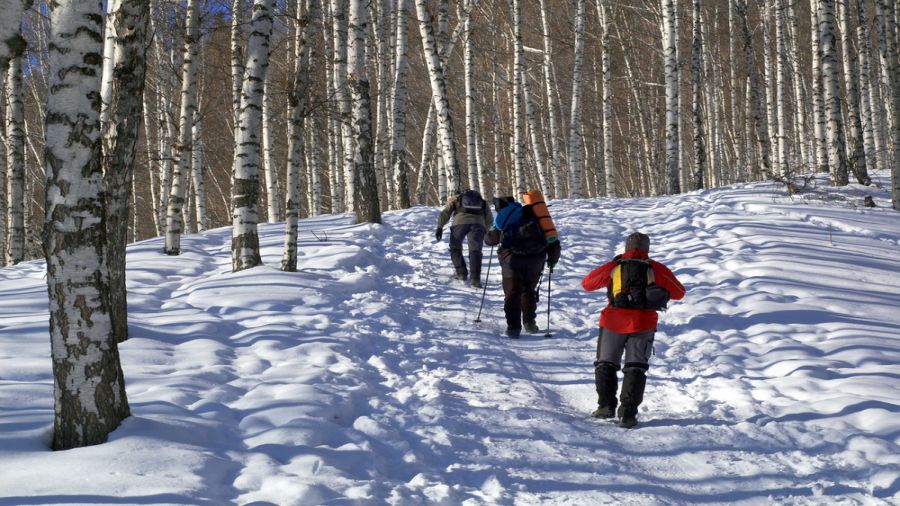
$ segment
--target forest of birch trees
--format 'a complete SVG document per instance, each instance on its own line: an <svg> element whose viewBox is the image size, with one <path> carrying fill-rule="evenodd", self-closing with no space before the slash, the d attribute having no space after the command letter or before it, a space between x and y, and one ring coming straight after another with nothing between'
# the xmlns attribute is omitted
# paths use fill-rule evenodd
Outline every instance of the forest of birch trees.
<svg viewBox="0 0 900 506"><path fill-rule="evenodd" d="M125 243L164 235L166 254L181 253L181 235L231 225L233 270L237 271L261 264L256 226L262 222L285 223L284 271L296 270L298 219L325 213L354 212L358 222L380 222L382 211L418 205L439 205L461 189L474 188L486 196L513 195L537 188L550 198L655 196L766 178L790 193L802 191L811 174L827 173L834 185L891 181L893 209L900 209L900 11L893 0L373 0L140 0L76 1L1 0L0 9L0 203L6 211L0 226L3 265L43 256L47 259L57 412L53 447L63 448L98 442L129 413L115 343L126 340ZM72 376L78 370L97 371L91 396L85 396ZM71 343L90 326L90 338Z"/></svg>

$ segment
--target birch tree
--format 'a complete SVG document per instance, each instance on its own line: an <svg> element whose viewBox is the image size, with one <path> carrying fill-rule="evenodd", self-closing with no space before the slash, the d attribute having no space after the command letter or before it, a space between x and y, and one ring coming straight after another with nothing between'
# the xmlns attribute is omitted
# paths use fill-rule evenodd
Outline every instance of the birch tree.
<svg viewBox="0 0 900 506"><path fill-rule="evenodd" d="M675 28L676 0L662 0L663 26L663 45L665 72L666 106L666 151L665 162L668 185L667 192L671 194L680 193L679 164L679 139L680 135L679 102L679 81L677 55L677 33Z"/></svg>
<svg viewBox="0 0 900 506"><path fill-rule="evenodd" d="M759 91L758 81L755 69L755 54L753 49L752 36L747 19L747 5L745 0L735 0L735 7L741 32L743 37L745 65L747 76L747 93L750 99L750 110L751 126L754 128L758 145L760 168L765 177L771 177L770 146L766 122L763 112L762 98Z"/></svg>
<svg viewBox="0 0 900 506"><path fill-rule="evenodd" d="M397 18L395 52L395 70L393 78L392 96L392 122L393 126L391 148L391 161L393 168L392 172L395 178L396 198L396 206L403 209L411 206L408 174L409 168L406 150L406 122L408 98L407 85L408 63L408 0L397 0Z"/></svg>
<svg viewBox="0 0 900 506"><path fill-rule="evenodd" d="M367 12L365 0L350 0L350 13L349 28L350 37L348 65L351 70L349 78L353 99L353 129L355 138L353 155L354 161L354 187L357 192L354 199L357 222L381 223L381 219L377 180L374 163L374 156L372 144L371 105L369 81L367 71Z"/></svg>
<svg viewBox="0 0 900 506"><path fill-rule="evenodd" d="M25 141L23 87L23 56L15 56L10 61L6 82L6 96L7 100L6 117L6 137L7 201L8 228L6 218L1 229L5 239L8 232L8 238L4 255L7 264L16 264L25 259Z"/></svg>
<svg viewBox="0 0 900 506"><path fill-rule="evenodd" d="M860 81L863 77L858 71L857 51L854 51L852 39L853 34L850 23L850 0L838 0L840 29L842 41L842 57L847 109L847 117L849 133L848 139L849 167L860 184L867 185L871 183L868 174L864 143L860 101Z"/></svg>
<svg viewBox="0 0 900 506"><path fill-rule="evenodd" d="M480 176L480 170L477 157L477 122L475 106L474 73L474 35L471 24L471 17L464 20L464 70L465 104L466 144L466 155L469 180L469 188L476 189L479 193L484 194L483 180Z"/></svg>
<svg viewBox="0 0 900 506"><path fill-rule="evenodd" d="M561 187L560 174L561 149L559 144L558 107L553 79L552 62L553 53L547 4L547 0L540 0L541 22L543 51L542 56L542 71L547 104L547 114L550 142L550 150L548 162L549 166L549 178L545 190L547 197L552 198L557 197ZM608 49L608 24L606 27L607 45L603 47ZM602 0L598 0L598 9L602 9L601 4ZM606 49L604 49L604 55L606 55Z"/></svg>
<svg viewBox="0 0 900 506"><path fill-rule="evenodd" d="M232 167L232 267L234 272L261 265L258 235L257 231L261 137L261 119L265 77L269 63L269 41L272 31L275 0L254 0L244 75L242 81L240 126L238 130Z"/></svg>
<svg viewBox="0 0 900 506"><path fill-rule="evenodd" d="M572 98L570 118L568 146L569 174L569 198L583 198L582 186L583 174L583 156L581 148L581 97L583 85L582 81L583 65L585 0L576 0L574 27L575 31L574 54L574 63L572 87Z"/></svg>
<svg viewBox="0 0 900 506"><path fill-rule="evenodd" d="M778 176L789 178L790 172L788 165L788 149L787 126L786 99L787 86L786 71L787 49L785 37L785 6L783 0L774 0L774 9L776 34L775 39L776 53L776 73L775 77L776 93L775 114L776 112L775 125L777 131L776 158Z"/></svg>
<svg viewBox="0 0 900 506"><path fill-rule="evenodd" d="M879 104L877 89L878 81L871 58L872 51L867 2L863 0L855 0L856 12L858 17L857 30L857 45L859 53L859 65L861 106L864 119L864 143L867 162L878 173L886 169L881 155L883 151L884 127L883 109Z"/></svg>
<svg viewBox="0 0 900 506"><path fill-rule="evenodd" d="M241 98L241 80L244 72L243 59L243 51L241 25L242 25L242 6L245 0L232 0L232 6L231 10L232 16L231 24L230 41L231 49L230 54L231 58L232 98L233 134L236 139L239 125Z"/></svg>
<svg viewBox="0 0 900 506"><path fill-rule="evenodd" d="M693 139L694 147L694 166L693 189L698 190L703 189L706 175L706 142L703 124L701 85L701 72L703 61L702 30L700 0L693 0L693 26L691 72L692 94Z"/></svg>
<svg viewBox="0 0 900 506"><path fill-rule="evenodd" d="M334 85L334 95L338 107L341 144L343 157L342 168L344 187L342 191L343 197L343 203L348 211L354 209L355 188L353 151L352 114L347 79L347 47L348 29L345 8L347 0L331 0L331 12L333 23L333 67L332 74Z"/></svg>
<svg viewBox="0 0 900 506"><path fill-rule="evenodd" d="M449 172L449 191L456 193L461 191L460 171L456 155L456 147L452 119L448 103L444 71L440 56L438 52L433 29L425 0L415 0L416 9L432 93L432 99L437 119L437 128L440 140L441 157L445 166Z"/></svg>
<svg viewBox="0 0 900 506"><path fill-rule="evenodd" d="M612 124L613 120L612 107L612 86L610 49L610 14L605 0L598 0L597 4L600 23L601 37L600 41L602 53L601 59L602 91L603 156L604 164L606 197L615 197L617 190L616 186L615 165L613 155L613 135Z"/></svg>
<svg viewBox="0 0 900 506"><path fill-rule="evenodd" d="M178 154L178 159L172 171L166 221L165 253L172 255L180 255L180 241L184 228L184 212L186 189L192 161L192 151L193 147L191 127L196 109L196 84L199 59L198 48L200 40L199 17L197 0L187 0L186 10L184 56L182 66L181 104L180 109L178 135L175 150Z"/></svg>
<svg viewBox="0 0 900 506"><path fill-rule="evenodd" d="M20 27L22 19L25 13L31 6L33 0L3 0L0 4L3 14L0 18L0 74L6 74L9 60L23 54L26 45L25 39L20 35Z"/></svg>
<svg viewBox="0 0 900 506"><path fill-rule="evenodd" d="M819 0L810 0L812 47L812 98L814 125L813 124L814 141L815 163L817 171L828 171L828 151L826 141L826 124L824 90L823 85L821 63L822 53L819 32Z"/></svg>
<svg viewBox="0 0 900 506"><path fill-rule="evenodd" d="M196 219L196 232L202 232L208 229L208 222L206 210L206 199L205 180L203 172L203 152L201 114L196 110L192 123L192 140L191 185L194 196L194 208Z"/></svg>
<svg viewBox="0 0 900 506"><path fill-rule="evenodd" d="M319 0L297 0L297 9L299 16L292 83L288 98L289 103L288 120L289 137L286 194L285 243L281 266L281 271L296 272L297 264L297 235L300 206L300 173L305 155L303 138L309 99L308 95L310 86L310 60L313 40L316 35L320 14Z"/></svg>
<svg viewBox="0 0 900 506"><path fill-rule="evenodd" d="M53 448L59 450L101 443L129 414L124 382L110 316L109 271L107 261L106 216L103 199L99 113L99 101L103 30L102 3L69 0L50 3L50 73L47 104L47 140L45 149L46 199L43 245L47 266L52 364L54 377L54 413Z"/></svg>
<svg viewBox="0 0 900 506"><path fill-rule="evenodd" d="M109 102L106 106L107 125L103 132L104 187L106 196L107 230L109 269L109 285L113 333L117 342L122 342L128 338L126 291L126 249L129 224L128 218L134 172L134 161L143 109L143 96L146 68L145 53L149 12L148 1L131 1L111 2L113 7L109 14L112 19L106 24L113 42L111 51L112 69L109 97Z"/></svg>
<svg viewBox="0 0 900 506"><path fill-rule="evenodd" d="M262 110L262 164L266 187L267 221L271 223L281 222L279 186L275 165L275 150L272 130L270 79L269 72L264 78Z"/></svg>
<svg viewBox="0 0 900 506"><path fill-rule="evenodd" d="M520 51L522 44L521 37L521 9L519 0L511 0L512 11L513 43L514 58L512 102L513 138L514 160L514 182L513 186L515 195L520 195L526 192L525 169L525 140L522 133L522 119L521 115L522 105L524 70L524 50Z"/></svg>
<svg viewBox="0 0 900 506"><path fill-rule="evenodd" d="M834 0L820 0L818 33L820 38L821 52L821 63L825 101L825 112L827 119L827 141L832 180L835 185L842 186L848 184L848 164L846 152L846 141L841 108L840 81L837 56L836 38L834 28Z"/></svg>
<svg viewBox="0 0 900 506"><path fill-rule="evenodd" d="M892 41L887 47L887 53L888 71L891 77L892 88L888 89L891 93L893 118L892 127L892 142L893 160L891 171L892 206L894 210L900 211L900 56L898 52L897 44L893 43L898 34L898 28L897 23L892 21L889 25L886 35L888 39ZM881 9L884 10L885 6L881 4Z"/></svg>

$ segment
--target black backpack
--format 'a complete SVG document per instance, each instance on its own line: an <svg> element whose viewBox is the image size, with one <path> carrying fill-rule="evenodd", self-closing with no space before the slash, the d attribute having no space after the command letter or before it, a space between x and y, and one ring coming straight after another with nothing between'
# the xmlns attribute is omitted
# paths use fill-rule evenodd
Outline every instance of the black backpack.
<svg viewBox="0 0 900 506"><path fill-rule="evenodd" d="M503 229L503 233L501 241L501 245L506 249L517 255L534 255L542 253L546 251L547 245L538 221L534 214L530 205L525 205L519 218L513 222L506 225Z"/></svg>
<svg viewBox="0 0 900 506"><path fill-rule="evenodd" d="M608 289L608 298L612 307L627 309L642 309L665 310L670 296L667 290L655 284L653 272L649 259L632 259L618 258L616 267L611 271Z"/></svg>
<svg viewBox="0 0 900 506"><path fill-rule="evenodd" d="M459 205L460 211L469 214L482 215L485 202L480 193L474 190L466 190L460 196Z"/></svg>

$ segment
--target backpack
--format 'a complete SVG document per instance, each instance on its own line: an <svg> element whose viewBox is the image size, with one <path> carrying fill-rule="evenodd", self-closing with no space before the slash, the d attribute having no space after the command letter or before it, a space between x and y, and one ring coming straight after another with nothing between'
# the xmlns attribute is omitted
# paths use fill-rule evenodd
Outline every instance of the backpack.
<svg viewBox="0 0 900 506"><path fill-rule="evenodd" d="M485 201L477 191L473 190L467 190L462 193L459 202L459 206L462 212L470 214L482 215Z"/></svg>
<svg viewBox="0 0 900 506"><path fill-rule="evenodd" d="M649 259L626 258L618 258L617 263L610 275L611 280L608 289L608 298L612 307L624 309L640 309L665 310L670 296L667 290L655 284L653 271Z"/></svg>
<svg viewBox="0 0 900 506"><path fill-rule="evenodd" d="M495 227L502 232L501 241L501 246L517 255L535 255L545 252L547 246L539 223L530 205L523 206L517 202L512 202L500 211L495 218Z"/></svg>

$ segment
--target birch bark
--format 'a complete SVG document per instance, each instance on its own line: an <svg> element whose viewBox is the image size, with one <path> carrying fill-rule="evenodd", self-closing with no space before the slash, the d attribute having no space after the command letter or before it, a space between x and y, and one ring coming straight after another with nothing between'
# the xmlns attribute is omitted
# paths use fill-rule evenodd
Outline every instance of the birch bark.
<svg viewBox="0 0 900 506"><path fill-rule="evenodd" d="M171 186L166 219L166 230L165 253L171 255L180 255L180 241L184 228L184 210L187 180L192 160L192 151L193 147L191 127L196 109L196 83L199 58L198 49L200 37L198 5L196 0L188 0L187 5L184 56L182 71L181 103L179 125L179 135L176 145L178 159L171 176Z"/></svg>
<svg viewBox="0 0 900 506"><path fill-rule="evenodd" d="M787 56L785 36L785 6L783 0L774 0L774 4L776 51L776 74L775 78L776 94L776 115L775 122L777 130L777 172L779 176L790 178L790 171L788 165L788 148L786 102L787 83L786 78L786 62Z"/></svg>
<svg viewBox="0 0 900 506"><path fill-rule="evenodd" d="M693 32L691 68L692 102L694 157L693 190L704 189L706 176L706 140L704 131L703 120L701 86L703 59L702 30L700 0L693 0Z"/></svg>
<svg viewBox="0 0 900 506"><path fill-rule="evenodd" d="M872 49L869 28L870 22L867 9L867 1L857 0L855 2L858 19L857 30L857 45L859 53L859 67L861 86L861 105L864 118L864 142L867 162L877 173L881 173L885 168L882 157L884 133L883 127L884 123L883 108L878 106L877 80L874 67L871 62Z"/></svg>
<svg viewBox="0 0 900 506"><path fill-rule="evenodd" d="M827 126L827 141L832 181L836 186L843 186L848 184L848 164L846 152L846 141L841 108L840 82L837 55L836 38L834 28L834 0L820 0L818 33L822 52L821 63L825 101L825 113L828 121Z"/></svg>
<svg viewBox="0 0 900 506"><path fill-rule="evenodd" d="M569 177L569 198L583 198L583 157L581 147L581 97L583 85L582 80L584 41L584 26L585 0L576 0L574 25L575 29L574 56L574 61L571 110L570 115L568 154L570 172Z"/></svg>
<svg viewBox="0 0 900 506"><path fill-rule="evenodd" d="M752 124L755 130L758 146L760 169L765 177L771 177L770 144L765 117L763 115L762 97L760 95L755 67L755 54L753 49L752 38L747 19L747 7L746 0L735 0L735 8L743 37L744 47L745 66L747 73L747 91L750 101Z"/></svg>
<svg viewBox="0 0 900 506"><path fill-rule="evenodd" d="M425 0L415 0L416 8L423 45L432 91L432 101L434 105L437 119L437 128L440 140L441 157L449 173L449 191L457 193L461 190L460 171L456 155L456 147L452 119L447 98L446 84L443 67L435 42L434 34Z"/></svg>
<svg viewBox="0 0 900 506"><path fill-rule="evenodd" d="M814 131L815 171L828 171L828 152L826 140L826 124L824 92L821 65L822 53L819 32L819 0L810 0L812 45L813 50L812 65L812 80Z"/></svg>
<svg viewBox="0 0 900 506"><path fill-rule="evenodd" d="M234 272L261 265L257 228L258 212L261 118L265 76L269 65L269 44L273 23L275 0L254 0L247 50L247 59L242 83L240 127L235 145L235 152L232 169L232 266Z"/></svg>
<svg viewBox="0 0 900 506"><path fill-rule="evenodd" d="M6 74L9 60L22 54L26 46L26 41L21 35L20 30L21 22L25 12L32 6L32 0L8 0L3 2L3 16L0 16L0 74Z"/></svg>
<svg viewBox="0 0 900 506"><path fill-rule="evenodd" d="M663 26L663 45L666 87L666 158L667 192L671 194L680 193L679 162L679 147L680 129L679 106L679 83L677 53L677 33L675 28L676 0L662 0Z"/></svg>
<svg viewBox="0 0 900 506"><path fill-rule="evenodd" d="M6 174L8 186L6 207L7 213L0 228L6 241L4 254L6 263L14 265L24 260L25 254L25 194L24 190L25 178L25 145L23 83L23 56L16 56L10 60L6 81L6 96L7 100L6 117Z"/></svg>
<svg viewBox="0 0 900 506"><path fill-rule="evenodd" d="M547 99L547 111L550 140L549 175L545 190L547 198L556 198L560 192L561 178L560 170L561 150L559 141L558 108L553 80L552 63L553 52L552 45L547 4L547 0L540 0L541 20L543 52L542 57L542 67L545 91ZM602 9L601 0L597 0L598 9ZM608 38L608 24L606 33Z"/></svg>
<svg viewBox="0 0 900 506"><path fill-rule="evenodd" d="M107 259L106 216L103 199L99 113L100 78L102 63L102 4L98 2L61 1L50 3L50 75L47 105L47 141L45 149L46 198L43 246L47 264L50 322L51 352L54 377L55 416L52 447L59 450L101 443L129 414L124 382L110 316L109 273Z"/></svg>
<svg viewBox="0 0 900 506"><path fill-rule="evenodd" d="M601 58L602 88L603 155L604 164L606 197L612 198L616 196L617 192L615 172L615 165L613 157L612 114L612 86L610 48L610 16L605 0L598 0L598 13L600 21L602 54Z"/></svg>
<svg viewBox="0 0 900 506"><path fill-rule="evenodd" d="M350 0L350 12L349 27L350 39L349 50L350 86L353 97L353 122L355 139L353 156L354 162L354 187L357 192L354 199L357 223L381 223L380 204L372 143L373 133L371 122L371 107L370 88L367 70L367 42L368 18L365 0Z"/></svg>
<svg viewBox="0 0 900 506"><path fill-rule="evenodd" d="M867 185L871 183L868 173L865 152L863 128L860 107L860 81L863 77L858 71L858 48L853 48L849 0L838 0L839 19L842 43L842 56L847 109L847 120L849 124L848 147L849 156L848 163L856 179L860 184Z"/></svg>
<svg viewBox="0 0 900 506"><path fill-rule="evenodd" d="M142 116L143 96L146 69L145 52L149 14L149 3L145 1L115 2L106 27L113 42L110 57L113 69L110 83L109 102L106 106L107 118L106 128L101 124L103 138L104 186L106 201L109 274L109 284L113 333L117 342L122 342L128 338L125 273L126 267L126 251L129 223L129 208L132 197L132 185L134 174L134 161Z"/></svg>
<svg viewBox="0 0 900 506"><path fill-rule="evenodd" d="M411 203L408 173L409 167L406 150L406 119L408 94L407 89L408 54L408 0L397 0L397 18L395 52L395 71L393 79L392 120L393 126L391 148L391 160L396 190L396 207L403 209L410 207Z"/></svg>

